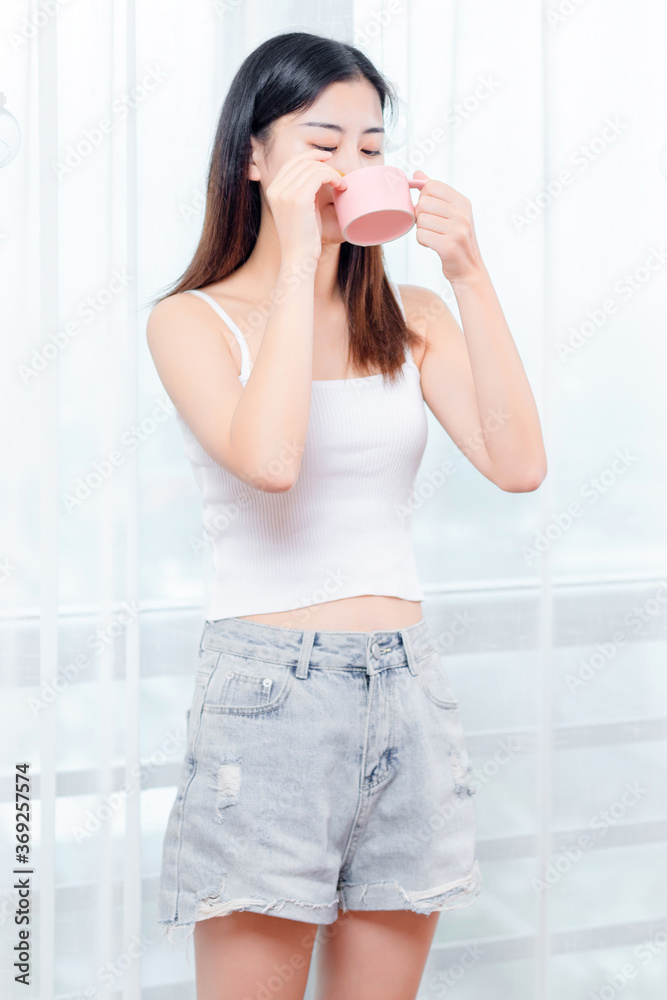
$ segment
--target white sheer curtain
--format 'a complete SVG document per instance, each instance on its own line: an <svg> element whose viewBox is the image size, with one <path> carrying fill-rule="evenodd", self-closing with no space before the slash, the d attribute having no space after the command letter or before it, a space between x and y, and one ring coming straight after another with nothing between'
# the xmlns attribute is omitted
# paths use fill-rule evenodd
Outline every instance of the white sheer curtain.
<svg viewBox="0 0 667 1000"><path fill-rule="evenodd" d="M568 996L664 998L667 948L667 615L665 323L667 246L666 13L664 2L485 0L260 3L256 0L82 0L24 2L2 7L0 156L3 352L2 516L0 555L2 686L2 974L13 984L17 930L15 767L30 764L30 882L31 988L14 985L11 996L68 997L193 998L193 963L163 938L154 911L161 844L180 762L196 644L213 566L200 524L200 500L173 416L148 354L144 333L149 301L184 270L198 238L208 157L222 100L241 60L264 38L286 30L315 30L361 46L400 90L403 115L389 141L387 162L443 180L471 199L480 246L538 400L549 458L549 476L535 494L504 494L477 473L430 415L430 438L416 487L414 532L429 617L455 688L477 780L478 852L485 883L476 905L442 914L419 996L556 1000ZM384 247L392 279L432 287L458 312L435 256L410 236Z"/></svg>

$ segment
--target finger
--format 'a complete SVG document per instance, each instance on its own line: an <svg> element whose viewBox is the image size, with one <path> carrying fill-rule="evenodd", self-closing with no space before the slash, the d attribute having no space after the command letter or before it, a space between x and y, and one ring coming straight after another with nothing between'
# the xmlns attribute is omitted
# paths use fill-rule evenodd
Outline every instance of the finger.
<svg viewBox="0 0 667 1000"><path fill-rule="evenodd" d="M343 191L347 184L338 172L334 173L327 171L322 172L318 169L306 168L291 177L273 190L273 195L279 197L289 196L291 200L303 199L309 203L313 201L325 183Z"/></svg>
<svg viewBox="0 0 667 1000"><path fill-rule="evenodd" d="M332 168L333 172L334 170L332 183L341 190L347 190L348 184L343 174L336 168Z"/></svg>
<svg viewBox="0 0 667 1000"><path fill-rule="evenodd" d="M343 190L347 187L347 182L340 171L336 168L325 162L321 163L321 167L311 162L306 161L301 163L301 171L296 175L299 179L305 174L316 176L320 169L326 177L328 182Z"/></svg>
<svg viewBox="0 0 667 1000"><path fill-rule="evenodd" d="M468 200L462 194L452 187L444 182L430 178L422 189L422 193L427 190L427 196L434 196L451 204L463 206Z"/></svg>
<svg viewBox="0 0 667 1000"><path fill-rule="evenodd" d="M289 182L294 176L298 176L307 166L310 163L319 161L324 162L333 155L329 151L313 149L305 152L297 154L285 161L279 169L273 179L272 185L276 187L282 186L283 182Z"/></svg>
<svg viewBox="0 0 667 1000"><path fill-rule="evenodd" d="M442 241L442 236L427 229L417 227L415 232L417 241L422 245L437 251Z"/></svg>
<svg viewBox="0 0 667 1000"><path fill-rule="evenodd" d="M314 196L323 183L329 183L340 190L346 190L347 183L339 171L324 162L319 166L317 161L310 158L305 159L300 159L291 165L289 170L278 182L278 174L273 182L276 192L282 192L287 188L292 186L303 187L311 189Z"/></svg>
<svg viewBox="0 0 667 1000"><path fill-rule="evenodd" d="M418 216L418 227L428 230L441 235L447 235L451 230L451 226L446 219L441 216L428 213L429 212L420 212Z"/></svg>
<svg viewBox="0 0 667 1000"><path fill-rule="evenodd" d="M432 195L422 193L417 203L419 210L450 219L460 214L460 210L459 206L451 202Z"/></svg>

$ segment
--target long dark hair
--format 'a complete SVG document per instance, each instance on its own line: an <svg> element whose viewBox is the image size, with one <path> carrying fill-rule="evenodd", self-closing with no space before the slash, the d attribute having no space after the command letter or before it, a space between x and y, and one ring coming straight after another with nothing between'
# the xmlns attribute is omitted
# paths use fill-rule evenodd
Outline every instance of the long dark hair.
<svg viewBox="0 0 667 1000"><path fill-rule="evenodd" d="M189 266L175 284L152 304L172 295L219 281L239 268L251 254L259 232L261 215L261 194L258 181L248 179L248 165L252 151L251 136L261 143L271 143L274 122L284 115L307 110L327 86L338 81L366 79L377 89L383 113L389 101L392 122L397 104L396 91L360 50L349 44L308 32L287 32L267 39L246 57L234 77L221 110L208 172L205 216L200 240ZM420 337L407 327L385 272L382 245L363 247L343 242L339 254L338 282L345 305L350 336L349 354L353 369L376 368L393 381L403 365L405 346L419 342Z"/></svg>

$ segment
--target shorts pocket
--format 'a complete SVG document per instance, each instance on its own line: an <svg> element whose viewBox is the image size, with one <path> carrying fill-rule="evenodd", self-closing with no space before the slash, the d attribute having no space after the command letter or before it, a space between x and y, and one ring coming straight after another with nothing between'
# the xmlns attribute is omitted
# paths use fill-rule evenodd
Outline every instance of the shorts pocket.
<svg viewBox="0 0 667 1000"><path fill-rule="evenodd" d="M260 715L271 711L285 704L294 682L294 670L291 664L265 660L228 651L218 651L215 666L209 678L204 695L203 710L207 712L242 715Z"/></svg>
<svg viewBox="0 0 667 1000"><path fill-rule="evenodd" d="M433 650L419 661L419 666L423 689L430 700L439 707L457 710L459 703L452 689L448 676L437 651Z"/></svg>

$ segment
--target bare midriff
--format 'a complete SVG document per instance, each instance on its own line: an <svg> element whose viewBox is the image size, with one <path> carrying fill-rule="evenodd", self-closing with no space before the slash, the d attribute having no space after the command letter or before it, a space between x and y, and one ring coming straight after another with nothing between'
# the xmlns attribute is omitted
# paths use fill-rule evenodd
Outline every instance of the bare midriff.
<svg viewBox="0 0 667 1000"><path fill-rule="evenodd" d="M242 619L286 628L297 629L351 631L395 630L409 626L421 620L423 616L421 602L396 597L368 594L339 599L289 611L243 616L238 616Z"/></svg>
<svg viewBox="0 0 667 1000"><path fill-rule="evenodd" d="M351 631L395 630L414 624L423 618L421 602L390 596L369 594L348 597L287 611L243 616L237 616L242 619L292 629ZM348 336L347 317L342 300L333 307L324 310L316 303L314 317L314 326L317 332L313 347L313 379L320 380L348 378L344 355ZM219 300L221 304L243 331L247 331L251 356L254 362L262 334L245 320L255 305L255 290L250 281L245 284L241 268L230 276L203 288ZM240 369L240 350L232 337L237 368ZM419 368L423 354L423 348L412 352Z"/></svg>

